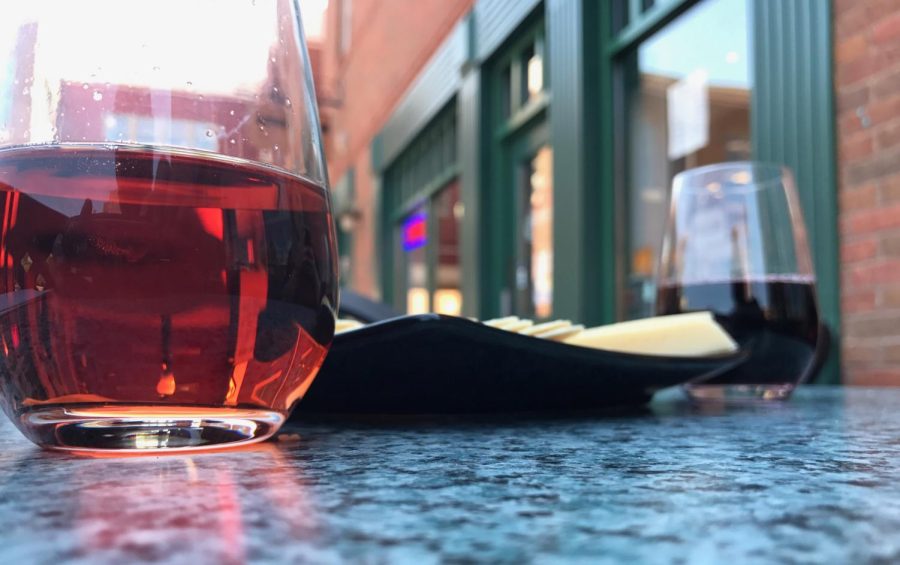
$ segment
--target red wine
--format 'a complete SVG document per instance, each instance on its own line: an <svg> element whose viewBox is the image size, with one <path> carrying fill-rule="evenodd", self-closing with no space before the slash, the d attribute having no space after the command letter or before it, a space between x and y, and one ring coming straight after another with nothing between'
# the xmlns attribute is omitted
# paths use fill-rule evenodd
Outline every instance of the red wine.
<svg viewBox="0 0 900 565"><path fill-rule="evenodd" d="M742 347L750 352L750 359L740 367L703 384L731 384L750 385L796 383L806 378L811 367L816 348L819 323L817 311L814 282L811 278L781 276L752 279L677 285L662 285L658 290L657 315L706 310L712 311L718 321Z"/></svg>
<svg viewBox="0 0 900 565"><path fill-rule="evenodd" d="M0 395L4 410L17 422L26 412L64 405L139 405L262 408L286 414L309 386L332 340L338 289L332 221L325 188L263 165L195 153L103 145L30 146L0 151L0 207L3 211L0 251Z"/></svg>

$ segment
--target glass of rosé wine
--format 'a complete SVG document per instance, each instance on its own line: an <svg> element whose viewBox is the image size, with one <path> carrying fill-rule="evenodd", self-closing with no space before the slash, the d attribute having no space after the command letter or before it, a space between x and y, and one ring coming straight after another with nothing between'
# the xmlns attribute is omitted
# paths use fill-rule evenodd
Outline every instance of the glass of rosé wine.
<svg viewBox="0 0 900 565"><path fill-rule="evenodd" d="M215 448L260 441L274 434L310 385L332 342L338 296L335 239L314 91L297 0L159 0L155 2L84 0L77 2L26 2L6 10L0 28L0 327L0 406L25 436L43 447L80 452L176 451Z"/></svg>
<svg viewBox="0 0 900 565"><path fill-rule="evenodd" d="M747 354L747 360L736 368L711 380L685 385L685 390L693 400L742 401L788 398L796 386L808 378L816 366L817 350L821 340L814 272L805 227L792 175L785 167L753 162L731 162L688 170L677 175L673 182L669 215L657 276L657 315L708 310Z"/></svg>

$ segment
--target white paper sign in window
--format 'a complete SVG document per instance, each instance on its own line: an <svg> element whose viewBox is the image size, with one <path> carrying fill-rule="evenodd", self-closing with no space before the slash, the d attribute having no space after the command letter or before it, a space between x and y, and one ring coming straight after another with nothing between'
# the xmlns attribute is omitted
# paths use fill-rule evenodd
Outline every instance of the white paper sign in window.
<svg viewBox="0 0 900 565"><path fill-rule="evenodd" d="M708 72L702 68L692 72L683 79L670 85L667 90L668 156L671 161L691 154L707 145L709 141L709 103Z"/></svg>

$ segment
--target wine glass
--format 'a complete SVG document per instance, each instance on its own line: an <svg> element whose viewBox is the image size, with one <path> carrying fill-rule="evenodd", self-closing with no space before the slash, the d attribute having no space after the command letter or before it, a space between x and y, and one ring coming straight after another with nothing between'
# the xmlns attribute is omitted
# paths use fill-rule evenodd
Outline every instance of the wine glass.
<svg viewBox="0 0 900 565"><path fill-rule="evenodd" d="M674 178L667 226L658 269L657 315L706 310L712 311L719 322L749 354L746 362L732 371L709 380L686 385L687 394L695 400L783 399L789 397L796 385L806 379L812 370L819 329L815 279L803 218L790 171L779 166L752 162L730 162L684 171Z"/></svg>
<svg viewBox="0 0 900 565"><path fill-rule="evenodd" d="M17 3L5 11L0 33L0 133L0 404L24 435L41 446L72 451L121 450L188 450L256 442L274 434L310 385L332 341L338 296L335 237L311 75L297 0L211 0L135 2L80 0L73 2Z"/></svg>

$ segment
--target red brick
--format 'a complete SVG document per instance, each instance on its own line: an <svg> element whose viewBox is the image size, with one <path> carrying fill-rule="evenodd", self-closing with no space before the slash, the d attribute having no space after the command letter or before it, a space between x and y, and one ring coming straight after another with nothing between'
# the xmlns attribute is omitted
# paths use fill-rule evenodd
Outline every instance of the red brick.
<svg viewBox="0 0 900 565"><path fill-rule="evenodd" d="M471 8L474 0L418 0L414 2L385 2L381 0L352 0L352 28L349 53L339 53L340 1L330 2L326 16L327 20L323 75L330 78L329 92L343 92L341 105L329 111L331 122L326 141L330 177L339 179L348 167L353 166L371 143L373 137L383 126L405 91L431 56L464 14ZM356 237L373 237L370 233L357 230Z"/></svg>
<svg viewBox="0 0 900 565"><path fill-rule="evenodd" d="M839 192L840 207L841 213L844 214L862 209L874 207L877 200L877 192L875 183L865 185L850 189L845 189Z"/></svg>
<svg viewBox="0 0 900 565"><path fill-rule="evenodd" d="M860 7L856 9L848 9L842 12L836 20L834 24L836 38L841 41L865 30L869 27L870 23L869 15Z"/></svg>
<svg viewBox="0 0 900 565"><path fill-rule="evenodd" d="M873 79L870 88L866 88L866 103L868 100L869 90L871 90L871 96L876 99L887 98L900 92L900 64L886 73L883 73ZM841 97L846 96L842 92ZM859 97L858 93L856 96Z"/></svg>
<svg viewBox="0 0 900 565"><path fill-rule="evenodd" d="M848 163L844 170L848 182L855 185L856 184L884 178L896 173L900 173L900 152L896 151L888 152L880 151L874 153L872 156L863 160Z"/></svg>
<svg viewBox="0 0 900 565"><path fill-rule="evenodd" d="M848 136L866 129L863 125L862 121L855 108L842 113L837 118L837 127L839 136ZM866 107L862 107L864 112Z"/></svg>
<svg viewBox="0 0 900 565"><path fill-rule="evenodd" d="M849 136L842 136L839 148L839 157L842 162L853 161L867 157L872 154L874 147L872 136L869 132L861 132L860 134Z"/></svg>
<svg viewBox="0 0 900 565"><path fill-rule="evenodd" d="M868 42L864 33L858 33L858 34L842 40L837 43L835 47L835 61L840 64L850 62L856 60L865 55L868 49Z"/></svg>
<svg viewBox="0 0 900 565"><path fill-rule="evenodd" d="M855 112L857 108L863 106L869 102L870 91L869 86L864 84L856 87L846 87L840 90L837 96L837 109L839 114L849 111Z"/></svg>
<svg viewBox="0 0 900 565"><path fill-rule="evenodd" d="M890 17L898 12L897 0L857 0L857 2L863 6L865 11L866 17L870 23L879 22Z"/></svg>
<svg viewBox="0 0 900 565"><path fill-rule="evenodd" d="M858 370L848 367L848 371L844 375L846 384L854 386L900 386L900 367L893 369L889 368L885 369L860 369Z"/></svg>
<svg viewBox="0 0 900 565"><path fill-rule="evenodd" d="M900 145L900 115L898 118L891 123L885 128L878 132L877 136L878 148L881 150L888 149Z"/></svg>
<svg viewBox="0 0 900 565"><path fill-rule="evenodd" d="M858 340L846 340L842 349L842 358L844 362L851 364L865 364L880 361L883 352L883 348L876 344L872 344L858 343Z"/></svg>
<svg viewBox="0 0 900 565"><path fill-rule="evenodd" d="M900 259L880 259L870 263L851 267L849 277L852 286L849 288L856 288L887 283L900 283ZM897 324L897 333L900 333L900 324Z"/></svg>
<svg viewBox="0 0 900 565"><path fill-rule="evenodd" d="M873 338L883 339L883 338L900 336L900 314L895 312L886 314L882 312L878 312L867 315L856 315L848 317L845 324L845 333L847 338L857 338L862 339Z"/></svg>
<svg viewBox="0 0 900 565"><path fill-rule="evenodd" d="M900 174L895 174L880 180L880 186L878 190L878 194L879 198L882 203L888 203L900 201Z"/></svg>
<svg viewBox="0 0 900 565"><path fill-rule="evenodd" d="M847 235L858 235L871 233L890 228L900 228L900 204L893 205L859 211L851 215L844 215L841 220L841 233Z"/></svg>
<svg viewBox="0 0 900 565"><path fill-rule="evenodd" d="M850 62L840 63L836 64L836 72L837 84L841 87L852 85L865 79L877 72L880 67L879 60L874 57L870 57L859 60Z"/></svg>
<svg viewBox="0 0 900 565"><path fill-rule="evenodd" d="M896 13L875 23L872 27L872 38L875 43L892 43L900 40L900 8Z"/></svg>
<svg viewBox="0 0 900 565"><path fill-rule="evenodd" d="M896 308L900 307L900 285L891 285L881 289L880 295L878 301L879 306L885 308Z"/></svg>
<svg viewBox="0 0 900 565"><path fill-rule="evenodd" d="M876 306L876 292L872 289L864 289L859 291L845 294L841 298L841 309L846 314L869 312L874 311Z"/></svg>
<svg viewBox="0 0 900 565"><path fill-rule="evenodd" d="M871 125L874 126L888 122L900 116L900 92L895 92L893 96L887 97L873 101L868 105L866 113L871 121Z"/></svg>
<svg viewBox="0 0 900 565"><path fill-rule="evenodd" d="M878 241L874 238L868 238L868 239L841 244L840 256L841 262L855 262L873 258L876 256L878 249Z"/></svg>
<svg viewBox="0 0 900 565"><path fill-rule="evenodd" d="M845 12L849 10L854 8L859 9L860 4L858 0L834 0L834 6L835 16L839 18L843 16Z"/></svg>

